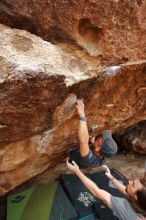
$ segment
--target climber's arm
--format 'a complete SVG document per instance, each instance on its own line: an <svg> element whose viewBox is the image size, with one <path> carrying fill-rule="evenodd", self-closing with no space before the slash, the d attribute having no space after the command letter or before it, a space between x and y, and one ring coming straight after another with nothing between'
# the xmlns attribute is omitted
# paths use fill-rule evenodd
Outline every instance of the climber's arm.
<svg viewBox="0 0 146 220"><path fill-rule="evenodd" d="M80 153L82 157L86 156L89 152L89 144L88 146L89 139L89 135L86 121L84 109L84 104L82 100L77 100L76 108L77 108L79 116L79 128L78 133L80 148Z"/></svg>

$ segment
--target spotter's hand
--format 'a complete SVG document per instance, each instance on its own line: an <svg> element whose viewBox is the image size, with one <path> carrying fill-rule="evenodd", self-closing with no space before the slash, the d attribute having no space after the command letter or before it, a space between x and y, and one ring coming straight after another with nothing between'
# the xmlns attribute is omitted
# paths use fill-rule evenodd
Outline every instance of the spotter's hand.
<svg viewBox="0 0 146 220"><path fill-rule="evenodd" d="M105 171L106 176L110 179L112 178L111 172L110 171L108 167L109 166L103 165L102 167Z"/></svg>
<svg viewBox="0 0 146 220"><path fill-rule="evenodd" d="M68 162L70 161L67 160L67 166L71 171L75 173L79 171L79 166L73 161L72 160L72 164Z"/></svg>

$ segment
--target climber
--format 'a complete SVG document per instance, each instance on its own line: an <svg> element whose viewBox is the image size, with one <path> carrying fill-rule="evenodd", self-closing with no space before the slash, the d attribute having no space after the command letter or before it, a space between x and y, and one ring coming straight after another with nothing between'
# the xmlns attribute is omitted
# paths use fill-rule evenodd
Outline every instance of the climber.
<svg viewBox="0 0 146 220"><path fill-rule="evenodd" d="M72 164L67 161L67 164L68 168L76 174L91 193L96 197L101 200L111 209L112 209L114 215L120 220L146 220L145 216L146 212L146 182L142 179L138 179L138 178L131 181L130 180L126 187L125 185L124 185L119 181L111 175L110 171L107 166L104 165L103 167L106 171L106 175L110 180L123 195L125 197L121 198L113 196L109 193L106 191L101 189L92 181L81 172L77 164L73 161L72 160Z"/></svg>
<svg viewBox="0 0 146 220"><path fill-rule="evenodd" d="M98 135L93 139L91 140L91 144L87 144L89 143L89 135L86 120L83 100L77 100L77 102L76 107L78 112L79 118L79 128L78 132L79 142L79 147L78 147L70 152L70 162L73 160L78 164L80 168L95 167L102 165L104 163L105 159L110 157L116 154L118 149L116 144L112 137L112 134L110 130L106 130L101 133L103 134Z"/></svg>

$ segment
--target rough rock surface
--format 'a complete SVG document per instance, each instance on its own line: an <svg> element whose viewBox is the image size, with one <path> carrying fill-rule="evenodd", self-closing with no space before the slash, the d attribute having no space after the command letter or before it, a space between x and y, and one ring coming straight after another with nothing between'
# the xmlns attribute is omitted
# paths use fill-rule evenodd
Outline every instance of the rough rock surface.
<svg viewBox="0 0 146 220"><path fill-rule="evenodd" d="M42 40L42 39L30 34L26 31L12 30L3 26L0 26L0 43L1 47L0 54L0 117L0 144L13 142L43 131L53 127L69 117L70 112L72 105L76 101L76 97L71 98L70 103L63 103L70 92L68 87L82 80L85 80L97 75L97 65L85 59L77 58L61 50L60 48ZM68 106L63 106L57 109L59 105L66 105Z"/></svg>
<svg viewBox="0 0 146 220"><path fill-rule="evenodd" d="M121 132L116 135L116 140L118 144L118 146L122 149L123 147L129 151L133 151L138 152L142 154L146 154L146 120L144 120L134 125L122 130Z"/></svg>
<svg viewBox="0 0 146 220"><path fill-rule="evenodd" d="M0 28L0 43L1 47L0 54L0 132L0 196L33 176L42 172L46 169L55 165L65 158L67 153L77 142L78 117L75 108L76 96L84 98L89 127L93 125L97 127L98 133L104 129L112 129L113 132L117 132L142 120L146 117L146 60L141 60L107 68L99 68L98 63L87 58L80 58L70 54L55 46L27 32L8 28L2 25Z"/></svg>
<svg viewBox="0 0 146 220"><path fill-rule="evenodd" d="M79 53L84 50L84 53L96 58L101 66L106 65L110 66L114 64L125 63L123 62L146 58L145 44L146 45L146 0L122 0L124 1L116 0L63 0L32 0L34 1L26 0L0 0L0 22L19 29L25 29L34 34L38 35L51 42L56 43L65 48Z"/></svg>

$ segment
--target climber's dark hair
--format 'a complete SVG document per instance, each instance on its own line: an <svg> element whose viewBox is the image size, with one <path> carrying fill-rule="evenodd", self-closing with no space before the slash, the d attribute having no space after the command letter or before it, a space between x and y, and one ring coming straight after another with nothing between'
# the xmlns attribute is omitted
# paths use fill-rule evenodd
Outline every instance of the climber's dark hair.
<svg viewBox="0 0 146 220"><path fill-rule="evenodd" d="M102 134L99 134L95 136L95 142L98 138L102 138Z"/></svg>

